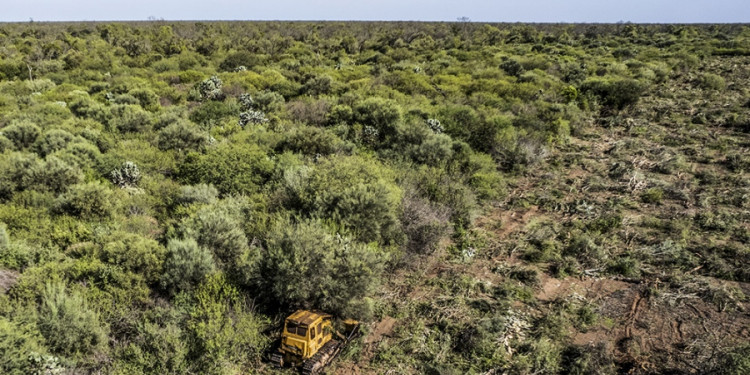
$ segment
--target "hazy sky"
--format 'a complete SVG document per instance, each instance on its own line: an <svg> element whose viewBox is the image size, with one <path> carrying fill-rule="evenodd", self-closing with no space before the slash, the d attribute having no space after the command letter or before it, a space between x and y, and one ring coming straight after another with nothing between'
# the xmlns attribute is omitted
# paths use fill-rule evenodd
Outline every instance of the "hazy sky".
<svg viewBox="0 0 750 375"><path fill-rule="evenodd" d="M474 21L525 22L616 22L621 21L662 23L725 22L750 22L750 0L524 0L509 1L505 0L385 0L379 1L357 0L107 0L0 0L0 21L50 21L109 20L145 20L151 17L169 20L398 20L455 21L457 17L465 16Z"/></svg>

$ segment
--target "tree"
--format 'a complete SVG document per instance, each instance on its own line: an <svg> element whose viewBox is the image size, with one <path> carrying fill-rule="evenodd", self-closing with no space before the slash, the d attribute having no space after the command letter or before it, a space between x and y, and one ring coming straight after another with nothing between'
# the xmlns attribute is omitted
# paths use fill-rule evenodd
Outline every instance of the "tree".
<svg viewBox="0 0 750 375"><path fill-rule="evenodd" d="M394 182L392 173L389 169L370 160L357 157L332 157L319 163L301 191L299 199L303 203L304 211L314 217L333 220L351 231L355 238L363 242L378 242L382 244L400 243L402 234L398 223L398 213L401 191Z"/></svg>
<svg viewBox="0 0 750 375"><path fill-rule="evenodd" d="M371 293L379 281L379 275L387 256L376 245L364 245L344 236L330 234L319 220L304 220L300 222L293 222L288 219L281 219L271 228L265 241L265 249L261 257L259 284L270 300L286 307L297 307L318 308L334 312L344 312L360 304Z"/></svg>

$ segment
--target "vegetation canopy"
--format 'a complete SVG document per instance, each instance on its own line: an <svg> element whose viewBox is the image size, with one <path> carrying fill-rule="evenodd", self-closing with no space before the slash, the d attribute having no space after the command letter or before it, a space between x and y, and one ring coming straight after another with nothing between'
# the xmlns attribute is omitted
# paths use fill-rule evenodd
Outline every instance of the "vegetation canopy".
<svg viewBox="0 0 750 375"><path fill-rule="evenodd" d="M362 321L363 337L352 342L328 371L337 374L663 374L748 374L750 258L750 28L745 25L552 25L388 22L156 22L0 24L0 374L286 374L264 362L279 336L279 324L294 309L313 309Z"/></svg>

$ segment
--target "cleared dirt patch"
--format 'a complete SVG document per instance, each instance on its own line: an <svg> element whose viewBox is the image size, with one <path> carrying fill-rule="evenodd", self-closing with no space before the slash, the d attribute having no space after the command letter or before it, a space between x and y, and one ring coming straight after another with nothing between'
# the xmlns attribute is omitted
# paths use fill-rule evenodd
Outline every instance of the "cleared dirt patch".
<svg viewBox="0 0 750 375"><path fill-rule="evenodd" d="M14 285L15 285L16 281L19 276L17 272L9 270L0 270L0 292L4 293Z"/></svg>
<svg viewBox="0 0 750 375"><path fill-rule="evenodd" d="M370 334L365 337L363 341L365 345L366 344L376 343L383 339L383 337L387 337L392 335L394 327L397 321L391 317L387 316L380 321L381 322L376 323L373 329Z"/></svg>
<svg viewBox="0 0 750 375"><path fill-rule="evenodd" d="M537 296L538 300L549 301L570 296L576 293L599 305L599 314L606 323L583 332L576 332L572 338L575 345L592 345L603 344L613 350L616 361L635 374L650 373L651 369L662 368L682 369L705 356L708 360L712 353L707 353L705 347L719 351L750 340L750 307L747 302L738 303L726 309L698 298L680 298L674 299L670 291L656 292L658 284L634 283L608 279L583 279L569 278L562 280L545 276ZM745 283L732 283L742 289L749 288ZM699 373L700 369L695 369L694 373Z"/></svg>

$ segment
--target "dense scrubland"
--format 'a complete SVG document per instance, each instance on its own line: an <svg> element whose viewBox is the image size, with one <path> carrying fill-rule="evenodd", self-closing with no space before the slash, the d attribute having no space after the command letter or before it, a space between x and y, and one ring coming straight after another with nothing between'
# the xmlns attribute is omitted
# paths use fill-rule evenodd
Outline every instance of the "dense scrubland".
<svg viewBox="0 0 750 375"><path fill-rule="evenodd" d="M0 372L7 374L201 374L293 373L270 368L263 358L274 347L280 321L295 308L316 308L365 321L365 335L346 350L330 371L340 374L542 374L686 373L747 374L750 370L750 247L750 27L739 25L551 25L436 23L145 22L141 23L1 24L0 33Z"/></svg>

